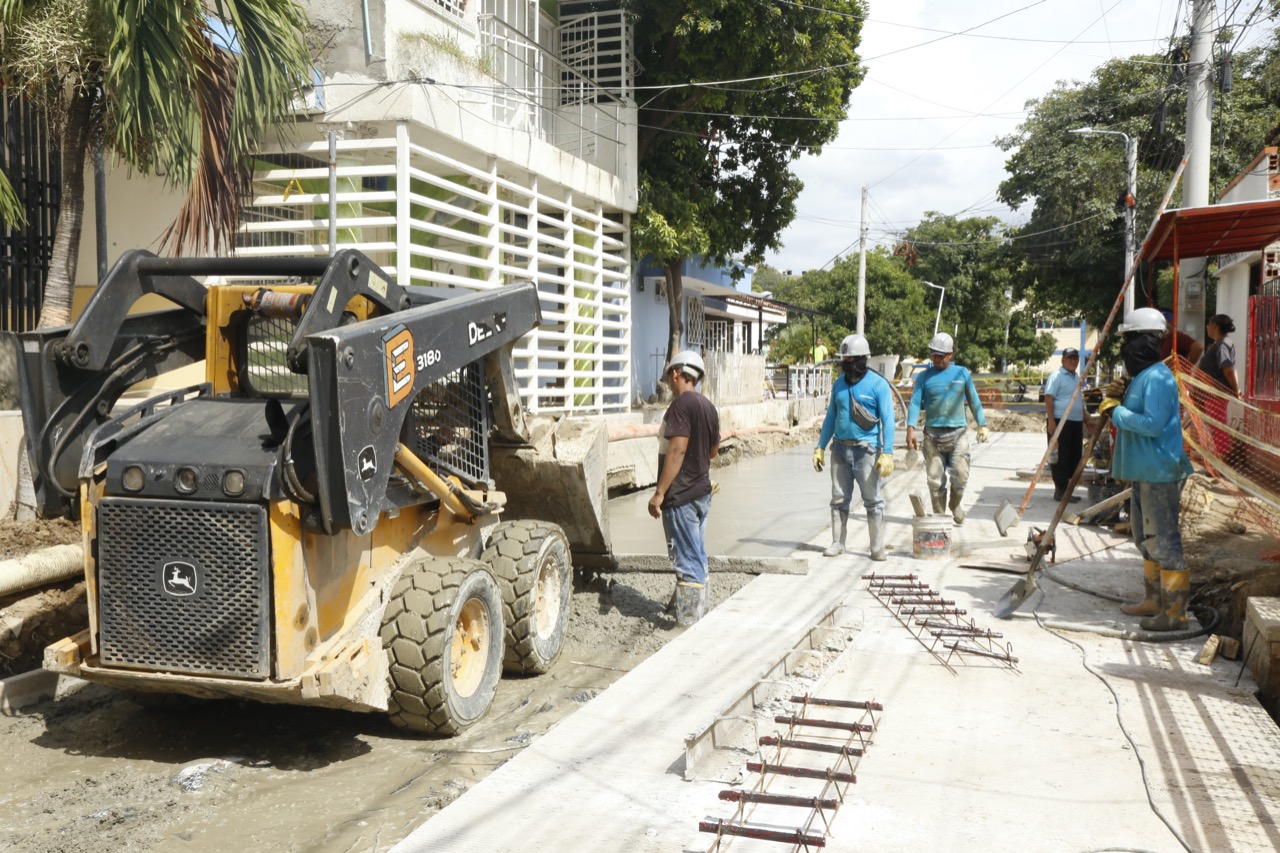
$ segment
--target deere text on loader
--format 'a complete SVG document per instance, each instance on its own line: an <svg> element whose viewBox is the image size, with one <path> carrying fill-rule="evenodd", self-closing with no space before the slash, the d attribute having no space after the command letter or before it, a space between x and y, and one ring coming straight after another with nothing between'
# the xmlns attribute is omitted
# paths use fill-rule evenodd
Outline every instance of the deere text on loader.
<svg viewBox="0 0 1280 853"><path fill-rule="evenodd" d="M126 253L100 285L75 325L20 335L20 394L39 515L77 515L82 523L89 628L45 649L45 668L118 687L143 700L167 694L251 699L386 712L405 730L454 734L485 715L501 672L544 673L560 654L569 612L573 565L611 565L605 509L605 435L602 423L526 420L516 391L514 342L541 322L537 291L529 282L479 292L400 286L357 250L343 250L331 258L160 258L141 250ZM204 361L204 381L161 392L128 407L119 397L138 382ZM130 316L130 308L145 294L161 295L176 307ZM237 283L206 284L197 279L211 276Z"/></svg>

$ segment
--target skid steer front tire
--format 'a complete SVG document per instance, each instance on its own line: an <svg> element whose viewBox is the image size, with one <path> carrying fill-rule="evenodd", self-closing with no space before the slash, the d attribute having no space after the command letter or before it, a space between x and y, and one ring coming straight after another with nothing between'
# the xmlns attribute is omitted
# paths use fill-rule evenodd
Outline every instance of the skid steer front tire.
<svg viewBox="0 0 1280 853"><path fill-rule="evenodd" d="M572 589L572 564L567 537L559 526L548 522L519 520L499 523L480 558L491 567L501 589L506 629L504 666L507 672L519 674L540 674L548 671L560 655L569 618Z"/></svg>
<svg viewBox="0 0 1280 853"><path fill-rule="evenodd" d="M406 730L447 736L459 733L483 717L491 705L501 673L504 634L501 595L496 581L484 563L472 559L427 557L409 564L394 587L382 622L381 639L388 656L390 688L389 711L393 723Z"/></svg>

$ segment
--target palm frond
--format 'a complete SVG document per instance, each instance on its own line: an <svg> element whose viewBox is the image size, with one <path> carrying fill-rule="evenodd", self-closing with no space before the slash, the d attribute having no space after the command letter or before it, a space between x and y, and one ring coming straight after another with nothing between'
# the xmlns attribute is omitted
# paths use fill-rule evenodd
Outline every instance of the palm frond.
<svg viewBox="0 0 1280 853"><path fill-rule="evenodd" d="M304 11L292 0L117 0L104 86L115 118L110 130L112 146L124 160L145 171L163 170L171 184L189 190L179 221L165 235L171 245L219 246L233 239L238 213L238 191L246 173L242 164L268 129L291 119L294 94L311 81L312 63L302 36L307 23ZM215 20L235 34L233 52L216 45L210 21Z"/></svg>
<svg viewBox="0 0 1280 853"><path fill-rule="evenodd" d="M0 172L0 223L7 227L14 228L25 225L27 221L24 208L5 173Z"/></svg>

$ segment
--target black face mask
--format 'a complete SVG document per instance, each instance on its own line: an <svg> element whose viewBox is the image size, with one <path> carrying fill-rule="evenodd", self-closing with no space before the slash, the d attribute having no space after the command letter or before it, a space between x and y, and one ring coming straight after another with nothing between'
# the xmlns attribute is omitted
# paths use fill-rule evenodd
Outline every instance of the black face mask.
<svg viewBox="0 0 1280 853"><path fill-rule="evenodd" d="M864 376L867 371L867 356L857 356L850 359L846 359L842 360L842 366L845 378L850 384L858 381Z"/></svg>
<svg viewBox="0 0 1280 853"><path fill-rule="evenodd" d="M1120 353L1127 373L1131 378L1136 376L1148 367L1161 360L1161 336L1154 334L1138 333L1125 336Z"/></svg>

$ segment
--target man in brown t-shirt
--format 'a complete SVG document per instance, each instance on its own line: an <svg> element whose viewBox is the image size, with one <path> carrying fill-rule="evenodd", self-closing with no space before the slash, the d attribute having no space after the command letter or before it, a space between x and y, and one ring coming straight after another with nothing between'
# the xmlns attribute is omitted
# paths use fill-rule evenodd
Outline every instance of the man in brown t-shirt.
<svg viewBox="0 0 1280 853"><path fill-rule="evenodd" d="M719 442L719 420L715 406L695 389L706 371L701 356L691 351L681 351L667 367L666 377L676 395L664 416L660 436L659 476L655 492L648 504L650 516L662 519L669 554L677 575L677 585L674 598L677 622L682 625L691 625L706 612L709 599L707 587L708 558L705 549L705 533L711 500L710 461L717 455Z"/></svg>

